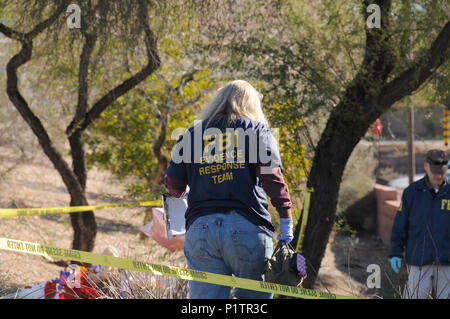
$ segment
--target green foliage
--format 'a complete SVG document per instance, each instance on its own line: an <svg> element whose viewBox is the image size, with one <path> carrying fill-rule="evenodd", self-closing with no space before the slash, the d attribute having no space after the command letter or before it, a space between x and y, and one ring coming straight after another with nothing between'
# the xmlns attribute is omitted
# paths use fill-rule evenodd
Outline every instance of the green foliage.
<svg viewBox="0 0 450 319"><path fill-rule="evenodd" d="M169 160L171 156L171 151L178 137L174 135L188 127L194 120L208 97L208 93L215 85L215 78L208 67L200 65L201 56L192 49L191 38L196 35L196 27L190 18L193 11L188 2L178 1L171 1L170 14L164 15L164 26L170 33L159 33L158 50L164 65L145 81L137 91L131 92L120 99L105 112L85 139L89 146L88 162L90 166L97 165L109 170L120 180L125 182L131 196L148 199L159 198L165 187L157 182L157 178L161 171L160 165L165 165L156 158L154 147L159 138L163 139L161 153ZM133 55L124 58L130 62L134 61ZM117 72L119 77L124 70L119 69ZM168 131L164 132L166 118Z"/></svg>
<svg viewBox="0 0 450 319"><path fill-rule="evenodd" d="M89 165L98 165L109 170L120 180L127 182L127 189L133 197L144 197L150 199L160 198L162 190L161 185L154 185L154 180L158 172L159 166L153 150L155 142L161 133L161 121L159 117L167 107L171 108L167 128L167 137L161 151L170 159L171 150L175 144L178 136L172 136L181 128L187 128L194 120L204 99L200 99L194 103L184 106L184 102L193 100L210 87L209 71L205 69L197 72L193 80L183 89L183 97L177 97L167 105L167 97L172 86L177 86L181 80L180 76L168 83L162 80L157 75L153 75L144 83L146 98L151 99L152 103L148 102L142 95L135 91L120 99L110 108L102 114L101 119L95 125L95 130L90 133L86 141L90 147L88 158ZM164 74L171 71L165 72L165 66L161 73ZM155 193L150 193L152 189Z"/></svg>
<svg viewBox="0 0 450 319"><path fill-rule="evenodd" d="M303 123L302 117L300 117L296 111L296 108L294 104L286 104L284 105L273 103L269 109L268 114L271 123L272 129L277 128L279 131L279 137L280 150L284 169L283 173L288 177L287 182L289 187L293 192L296 189L300 188L306 177L311 162L305 157L305 146L298 143Z"/></svg>
<svg viewBox="0 0 450 319"><path fill-rule="evenodd" d="M208 53L221 69L229 72L233 77L244 77L258 83L258 88L264 95L264 105L272 126L280 129L280 146L287 181L291 190L298 188L304 180L309 168L317 140L309 136L320 136L329 111L339 103L346 89L360 70L366 51L365 20L366 2L354 0L336 1L332 0L304 1L269 1L248 3L244 1L230 0L232 4L223 8L219 6L208 8L219 18L209 21L206 17L201 21L203 38L199 46ZM414 59L424 53L448 19L448 1L393 1L391 15L386 25L392 46L395 67L390 75L392 79L412 65ZM372 177L370 170L361 170L350 163L348 170L343 179L344 183L340 201L341 211L363 192L367 191L367 183ZM425 99L448 98L448 64L441 67L433 80L421 88ZM380 89L375 84L370 89L375 92ZM359 183L352 185L350 181L358 178ZM362 153L366 157L371 158L370 154ZM222 57L218 62L216 56Z"/></svg>

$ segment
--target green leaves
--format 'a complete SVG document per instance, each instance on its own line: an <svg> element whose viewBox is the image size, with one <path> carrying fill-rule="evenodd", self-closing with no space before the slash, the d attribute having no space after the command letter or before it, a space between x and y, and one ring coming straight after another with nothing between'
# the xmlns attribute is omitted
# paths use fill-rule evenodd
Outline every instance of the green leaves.
<svg viewBox="0 0 450 319"><path fill-rule="evenodd" d="M109 109L105 111L86 141L90 147L90 152L88 157L90 165L98 165L111 171L119 179L127 182L127 188L134 197L159 198L163 187L160 183L161 161L158 157L159 151L154 151L158 140L162 139L163 143L160 151L165 157L170 158L172 148L175 144L178 136L172 136L175 131L181 128L186 128L192 123L199 112L200 107L207 102L204 96L211 88L211 78L207 69L198 70L187 83L181 72L185 66L175 63L177 59L169 60L171 64L166 63L158 73L153 75L137 90L120 99Z"/></svg>

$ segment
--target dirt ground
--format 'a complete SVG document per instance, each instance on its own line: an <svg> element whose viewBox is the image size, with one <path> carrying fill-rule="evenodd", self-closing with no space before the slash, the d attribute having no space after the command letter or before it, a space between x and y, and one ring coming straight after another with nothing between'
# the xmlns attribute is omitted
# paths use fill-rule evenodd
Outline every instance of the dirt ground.
<svg viewBox="0 0 450 319"><path fill-rule="evenodd" d="M376 232L369 232L361 231L356 234L342 233L334 234L330 240L324 260L334 257L334 268L350 278L355 282L348 280L347 289L351 289L352 294L360 289L359 293L368 298L383 298L387 299L400 298L406 278L406 270L402 268L399 275L395 274L391 268L388 259L388 249ZM374 173L376 182L385 185L391 180L408 174L408 150L406 141L386 141L374 143L378 163ZM414 143L415 170L416 174L424 173L423 165L426 152L432 148L439 148L444 149L443 141L425 141L421 140ZM367 281L374 272L373 268L378 266L381 273L379 288L368 288ZM375 215L376 206L367 206L366 209L372 210ZM325 262L325 266L321 267L321 272L328 267L329 262ZM332 276L327 277L332 281Z"/></svg>
<svg viewBox="0 0 450 319"><path fill-rule="evenodd" d="M30 161L18 163L16 156L9 148L0 147L0 207L5 208L68 206L70 199L59 175L46 158L37 156ZM105 248L110 245L114 246L122 257L157 263L184 266L184 257L181 251L168 251L149 238L144 241L140 239L140 228L143 224L144 208L116 208L95 211L98 231L94 252L102 253ZM2 237L70 248L73 234L68 215L49 215L45 216L20 217L0 219L0 236ZM26 285L36 284L59 277L59 271L63 269L56 260L53 262L42 257L6 251L1 250L0 255L0 296L22 288ZM94 170L89 172L87 191L89 203L93 205L98 204L122 202L128 202L123 187L110 181L107 173Z"/></svg>
<svg viewBox="0 0 450 319"><path fill-rule="evenodd" d="M356 235L342 234L333 234L330 239L315 288L321 290L338 294L356 296L364 298L396 298L402 280L392 272L387 262L387 249L376 234L360 233ZM37 151L35 156L24 158L10 147L0 146L0 208L68 206L69 197L60 177L47 159ZM182 251L170 251L163 248L151 239L141 240L139 235L143 220L143 208L116 208L96 211L98 231L94 252L101 253L106 246L111 245L117 248L120 256L145 261L169 265L184 266L184 257ZM41 243L62 247L71 247L72 231L68 215L47 215L49 216L21 217L0 220L0 237ZM62 268L56 261L47 260L42 257L0 250L0 296L13 292L27 285L35 284L56 278ZM88 175L87 192L90 204L97 204L127 201L123 186L111 181L108 173L97 170L91 170ZM400 144L392 146L380 145L379 160L380 165L377 169L377 179L381 180L405 174L404 145ZM380 265L381 275L381 287L369 289L365 283L371 272L366 268L372 264Z"/></svg>

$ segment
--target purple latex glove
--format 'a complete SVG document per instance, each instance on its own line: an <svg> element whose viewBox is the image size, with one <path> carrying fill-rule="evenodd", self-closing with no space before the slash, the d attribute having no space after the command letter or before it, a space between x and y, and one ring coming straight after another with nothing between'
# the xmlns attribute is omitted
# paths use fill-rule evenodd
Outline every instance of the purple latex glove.
<svg viewBox="0 0 450 319"><path fill-rule="evenodd" d="M280 218L281 228L282 235L278 235L277 240L282 240L287 242L285 243L290 243L293 239L293 220L289 218Z"/></svg>
<svg viewBox="0 0 450 319"><path fill-rule="evenodd" d="M304 279L307 277L306 268L306 262L305 257L298 253L296 254L297 260L297 269L299 272L299 273L303 280Z"/></svg>

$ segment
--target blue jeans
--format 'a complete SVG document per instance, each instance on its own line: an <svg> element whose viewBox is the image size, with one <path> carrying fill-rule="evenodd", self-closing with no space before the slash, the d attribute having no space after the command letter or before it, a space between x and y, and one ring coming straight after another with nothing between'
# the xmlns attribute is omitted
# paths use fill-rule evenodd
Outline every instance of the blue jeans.
<svg viewBox="0 0 450 319"><path fill-rule="evenodd" d="M264 277L262 273L265 267L265 261L271 257L273 250L273 240L259 228L235 211L225 213L215 213L197 218L187 231L184 246L184 251L189 269L197 270L219 274L228 275L262 281ZM225 299L230 297L231 287L205 283L197 281L189 281L190 298L195 299L201 298L208 299ZM237 288L233 292L236 298L267 299L273 298L273 294Z"/></svg>

